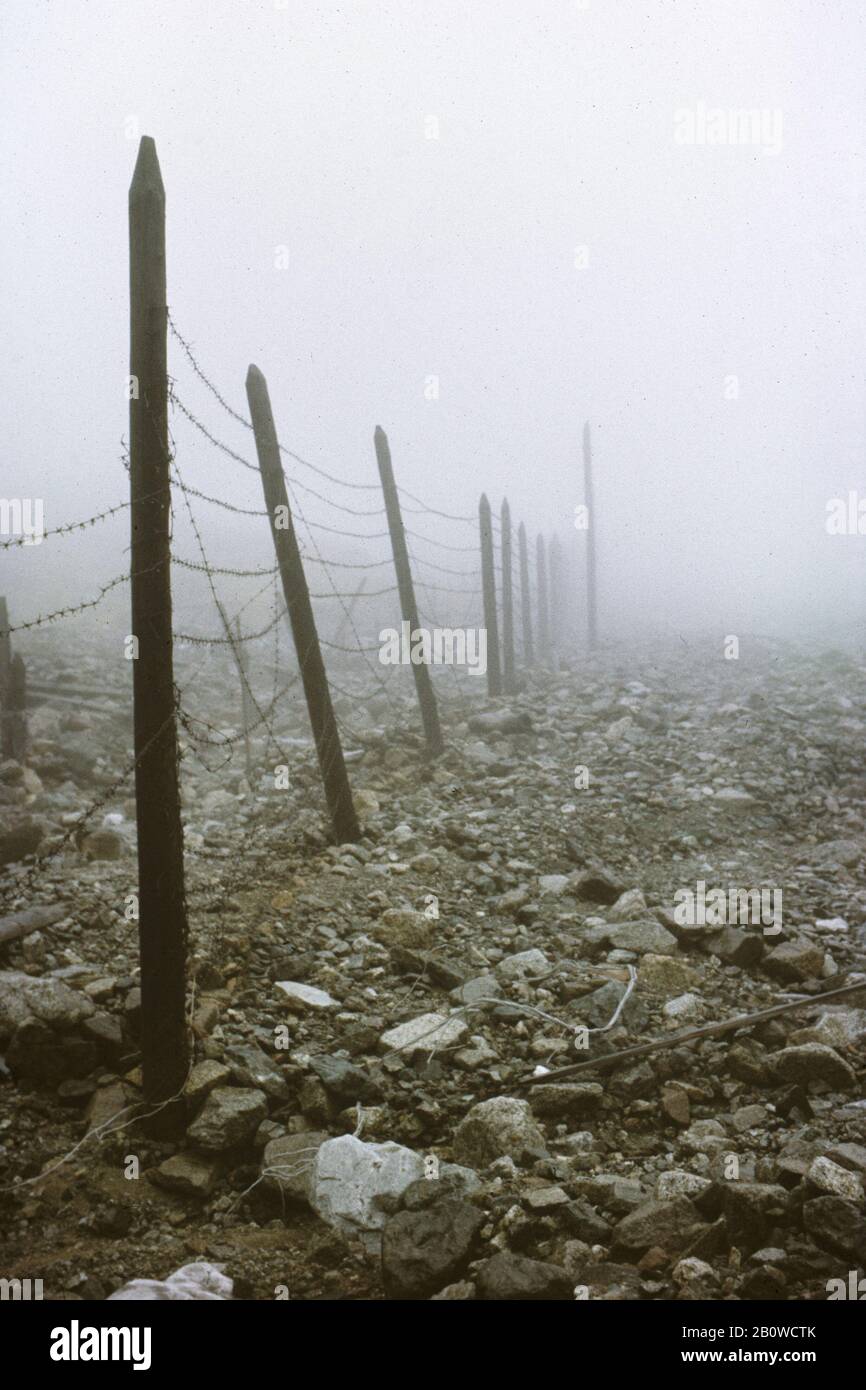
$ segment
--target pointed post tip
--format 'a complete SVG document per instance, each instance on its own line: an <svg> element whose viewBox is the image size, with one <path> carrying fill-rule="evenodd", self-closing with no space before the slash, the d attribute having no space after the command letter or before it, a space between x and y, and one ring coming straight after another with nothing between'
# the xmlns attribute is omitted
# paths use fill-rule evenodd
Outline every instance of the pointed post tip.
<svg viewBox="0 0 866 1390"><path fill-rule="evenodd" d="M248 383L252 381L259 382L263 382L265 379L263 374L256 364L249 364L246 380Z"/></svg>
<svg viewBox="0 0 866 1390"><path fill-rule="evenodd" d="M136 162L130 187L130 195L136 195L154 192L164 195L164 188L154 137L143 135L140 140Z"/></svg>

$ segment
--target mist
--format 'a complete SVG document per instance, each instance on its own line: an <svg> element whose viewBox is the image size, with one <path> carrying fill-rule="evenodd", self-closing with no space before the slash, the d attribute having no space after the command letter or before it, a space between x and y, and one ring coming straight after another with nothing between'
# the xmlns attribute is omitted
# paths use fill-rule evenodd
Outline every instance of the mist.
<svg viewBox="0 0 866 1390"><path fill-rule="evenodd" d="M593 428L601 627L610 639L639 631L761 632L858 640L864 623L862 536L827 534L827 503L863 486L863 6L767 0L763 3L537 4L504 0L492 5L152 3L138 8L72 0L63 5L7 3L2 16L5 315L8 348L0 368L6 423L2 495L42 498L48 531L124 500L128 331L127 191L141 133L155 137L167 193L169 310L207 375L243 415L245 369L254 361L267 376L282 444L338 476L375 484L374 426L388 430L398 483L443 510L474 515L482 490L535 533L560 534L574 587L576 632L583 622L583 539L572 523L583 493L580 439L585 419ZM128 563L128 512L88 532L5 551L3 584L15 622L88 597ZM176 408L172 416L178 464L189 484L252 508L261 505L257 479L216 451ZM266 523L197 504L202 531L213 564L272 564ZM180 399L235 450L252 440L216 406L173 339L169 365ZM713 111L765 113L767 120L710 144L694 124ZM208 613L200 576L175 572L175 607ZM199 559L181 500L175 508L176 552ZM128 599L121 590L93 618L116 625ZM305 496L305 516L323 521L329 510ZM297 478L317 488L322 481L298 464ZM225 581L232 600L250 591ZM455 541L447 522L431 533ZM683 143L685 111L695 143Z"/></svg>

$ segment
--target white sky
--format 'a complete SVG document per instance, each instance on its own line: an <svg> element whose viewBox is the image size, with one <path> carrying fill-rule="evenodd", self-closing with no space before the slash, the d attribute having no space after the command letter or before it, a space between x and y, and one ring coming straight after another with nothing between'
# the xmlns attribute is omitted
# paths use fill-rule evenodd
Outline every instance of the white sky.
<svg viewBox="0 0 866 1390"><path fill-rule="evenodd" d="M130 129L155 137L167 190L169 304L206 370L240 409L250 360L267 375L282 441L337 474L374 482L373 426L388 430L398 481L438 505L472 513L483 487L496 505L507 492L515 519L576 544L571 512L581 499L580 438L584 418L593 420L603 619L612 626L633 618L736 632L741 627L863 625L864 538L826 536L826 500L866 486L864 463L864 93L866 6L855 0L543 0L310 3L226 0L5 0L0 16L3 314L7 334L0 375L4 411L3 496L42 496L49 528L123 498L127 482L117 460L127 421L127 191L137 148ZM74 601L127 564L125 518L85 537L5 553L2 585L20 619L61 592ZM782 149L675 144L674 112L698 105L781 111ZM245 505L259 505L255 479L207 449L177 421L179 460L190 481ZM202 507L201 519L214 563L270 563L268 531ZM199 389L172 346L178 390L220 436L250 453L250 442ZM439 376L439 400L424 399L425 377ZM739 377L739 400L724 399L724 379ZM575 269L575 247L589 247L589 267ZM438 536L472 543L471 527ZM438 118L439 139L424 138L428 117ZM288 269L275 268L277 247L288 247Z"/></svg>

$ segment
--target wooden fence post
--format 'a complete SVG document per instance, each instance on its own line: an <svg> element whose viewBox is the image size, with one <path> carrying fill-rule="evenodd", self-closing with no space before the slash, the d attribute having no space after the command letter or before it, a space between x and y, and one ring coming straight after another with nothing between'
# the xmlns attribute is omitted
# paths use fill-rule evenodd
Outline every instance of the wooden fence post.
<svg viewBox="0 0 866 1390"><path fill-rule="evenodd" d="M525 667L531 667L535 664L533 640L527 540L525 525L521 521L518 531L522 631L523 659Z"/></svg>
<svg viewBox="0 0 866 1390"><path fill-rule="evenodd" d="M596 648L598 639L597 608L595 531L596 523L593 494L590 424L586 421L583 432L584 492L588 518L587 537L587 616L588 638L590 648Z"/></svg>
<svg viewBox="0 0 866 1390"><path fill-rule="evenodd" d="M554 668L558 670L563 646L565 615L564 590L562 556L559 538L554 534L551 538L548 549L549 565L549 605L551 649Z"/></svg>
<svg viewBox="0 0 866 1390"><path fill-rule="evenodd" d="M26 670L23 658L16 653L11 662L2 711L2 756L23 763L27 755L26 682Z"/></svg>
<svg viewBox="0 0 866 1390"><path fill-rule="evenodd" d="M265 500L311 724L327 803L337 844L357 841L361 834L355 811L307 584L295 533L280 456L279 445L266 380L257 366L250 365L246 380L246 387Z"/></svg>
<svg viewBox="0 0 866 1390"><path fill-rule="evenodd" d="M12 757L11 749L13 741L9 716L10 710L12 659L11 640L6 597L0 597L0 753L4 757Z"/></svg>
<svg viewBox="0 0 866 1390"><path fill-rule="evenodd" d="M499 696L502 692L494 564L491 509L486 494L482 494L479 505L483 605L485 626L487 633L487 672L488 692L490 696Z"/></svg>
<svg viewBox="0 0 866 1390"><path fill-rule="evenodd" d="M252 718L248 674L248 666L242 644L241 616L237 616L235 626L237 641L235 647L235 652L241 689L241 704L244 740L245 770L246 779L251 789L253 788L253 772L250 735L249 731L252 723Z"/></svg>
<svg viewBox="0 0 866 1390"><path fill-rule="evenodd" d="M402 620L409 623L410 641L419 624L418 613L397 487L395 483L388 439L384 431L377 425L374 436L374 443L390 534L400 601ZM444 747L435 692L428 666L422 662L417 664L413 662L412 667L428 752L434 757L442 753Z"/></svg>
<svg viewBox="0 0 866 1390"><path fill-rule="evenodd" d="M551 653L550 648L550 633L547 574L545 544L543 535L539 534L537 538L537 595L539 652L540 660L544 663L549 662Z"/></svg>
<svg viewBox="0 0 866 1390"><path fill-rule="evenodd" d="M516 688L515 675L512 569L512 547L510 509L506 498L501 504L501 556L502 590L503 644L503 686L505 694L513 694Z"/></svg>
<svg viewBox="0 0 866 1390"><path fill-rule="evenodd" d="M10 676L12 655L7 602L5 597L0 597L0 704L3 703L8 685Z"/></svg>
<svg viewBox="0 0 866 1390"><path fill-rule="evenodd" d="M154 140L142 138L129 194L131 334L130 453L132 627L139 651L133 665L135 776L138 853L139 936L141 971L141 1039L145 1101L164 1107L151 1123L153 1131L169 1132L181 1125L183 1102L165 1105L182 1091L190 1068L186 1010L187 931L173 662L170 569L170 491L167 413L167 322L165 240L165 196Z"/></svg>

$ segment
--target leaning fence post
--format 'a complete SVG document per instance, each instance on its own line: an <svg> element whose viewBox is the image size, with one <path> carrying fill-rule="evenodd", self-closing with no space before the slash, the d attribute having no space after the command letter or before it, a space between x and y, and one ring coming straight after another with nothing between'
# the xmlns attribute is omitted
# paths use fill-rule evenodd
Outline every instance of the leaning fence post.
<svg viewBox="0 0 866 1390"><path fill-rule="evenodd" d="M257 366L251 365L245 380L265 500L298 660L328 808L337 843L356 842L361 834L355 811L308 588L295 533L280 456L280 451L266 380Z"/></svg>
<svg viewBox="0 0 866 1390"><path fill-rule="evenodd" d="M395 483L388 439L384 431L378 425L373 436L391 540L403 622L409 622L410 641L419 624L418 612L397 488ZM428 751L434 757L442 753L444 747L435 692L428 666L422 662L417 664L413 662L412 667Z"/></svg>
<svg viewBox="0 0 866 1390"><path fill-rule="evenodd" d="M482 582L484 620L487 633L487 672L488 692L490 696L499 696L502 692L496 599L491 510L486 494L481 495L479 506Z"/></svg>
<svg viewBox="0 0 866 1390"><path fill-rule="evenodd" d="M524 664L528 667L534 666L534 656L527 542L525 524L521 522L518 529L522 635Z"/></svg>
<svg viewBox="0 0 866 1390"><path fill-rule="evenodd" d="M175 1129L181 1118L180 1104L166 1105L181 1093L189 1071L189 1047L186 1020L187 932L173 663L170 570L170 492L167 411L167 323L165 243L165 196L154 140L142 136L129 194L131 333L130 450L132 630L138 646L133 667L135 775L138 858L139 935L141 972L141 1039L145 1100L163 1107L153 1129Z"/></svg>
<svg viewBox="0 0 866 1390"><path fill-rule="evenodd" d="M548 662L550 658L550 632L548 598L547 571L544 536L540 533L537 538L537 596L539 647L539 654L542 662Z"/></svg>
<svg viewBox="0 0 866 1390"><path fill-rule="evenodd" d="M588 639L590 648L596 648L598 635L597 624L596 557L595 542L595 532L596 518L594 509L590 425L587 420L583 428L584 488L585 503L587 510L587 613Z"/></svg>
<svg viewBox="0 0 866 1390"><path fill-rule="evenodd" d="M512 548L510 510L507 498L501 504L501 562L502 584L503 648L503 687L506 694L512 694L515 690L515 670L512 571Z"/></svg>

